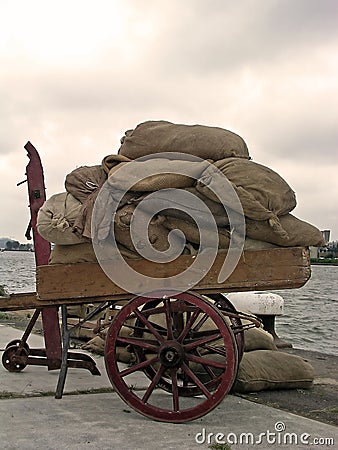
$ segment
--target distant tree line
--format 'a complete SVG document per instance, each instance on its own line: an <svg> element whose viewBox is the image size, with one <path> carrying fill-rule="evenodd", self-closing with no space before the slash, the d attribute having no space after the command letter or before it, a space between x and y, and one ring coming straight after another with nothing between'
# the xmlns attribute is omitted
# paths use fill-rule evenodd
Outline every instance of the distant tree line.
<svg viewBox="0 0 338 450"><path fill-rule="evenodd" d="M23 244L16 240L8 240L6 242L4 250L9 251L33 251L33 245L29 243Z"/></svg>

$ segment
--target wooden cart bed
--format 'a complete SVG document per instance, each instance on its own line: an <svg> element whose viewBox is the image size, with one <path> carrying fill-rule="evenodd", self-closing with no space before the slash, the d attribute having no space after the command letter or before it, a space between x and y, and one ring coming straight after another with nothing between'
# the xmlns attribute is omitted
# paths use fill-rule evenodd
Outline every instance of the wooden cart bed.
<svg viewBox="0 0 338 450"><path fill-rule="evenodd" d="M310 276L310 261L308 249L300 247L291 247L289 248L276 248L267 250L249 251L244 252L235 270L224 283L219 284L217 280L220 269L226 256L226 252L218 254L214 263L210 270L200 282L193 287L194 291L204 294L256 290L269 290L299 288L305 284ZM98 263L78 263L74 264L43 265L37 267L37 292L25 294L14 294L0 300L0 311L39 308L49 306L94 302L101 302L105 300L129 300L132 295L113 283L106 275ZM160 264L142 260L130 260L129 264L136 271L151 276L170 277L180 273L193 262L192 256L182 256L170 263ZM143 291L148 292L145 285Z"/></svg>

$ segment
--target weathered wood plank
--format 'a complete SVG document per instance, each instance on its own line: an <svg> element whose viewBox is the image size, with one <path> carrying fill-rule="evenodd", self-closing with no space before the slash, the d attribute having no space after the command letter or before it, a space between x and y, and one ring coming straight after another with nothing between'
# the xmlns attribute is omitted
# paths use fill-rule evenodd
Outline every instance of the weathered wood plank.
<svg viewBox="0 0 338 450"><path fill-rule="evenodd" d="M38 296L36 292L31 293L14 293L7 297L0 297L0 311L14 311L30 309L38 309L55 306L68 305L80 305L87 302L92 303L100 303L106 301L114 301L122 304L131 298L131 294L117 295L112 298L112 296L89 298L70 298L47 300L41 300Z"/></svg>
<svg viewBox="0 0 338 450"><path fill-rule="evenodd" d="M220 292L234 292L238 291L288 289L301 287L309 279L311 271L309 253L307 249L299 247L291 248L276 248L267 250L251 251L244 252L235 270L223 284L218 284L218 275L223 263L226 254L219 254L207 275L191 290L204 294ZM37 268L37 293L21 294L12 294L8 299L4 298L0 299L0 310L28 309L65 304L96 303L111 300L116 301L129 299L133 296L116 285L107 277L98 264L92 263L78 263L76 264L41 266ZM135 270L150 276L167 277L180 273L190 265L194 259L190 256L181 256L177 260L167 264L158 264L142 260L131 260L130 264Z"/></svg>
<svg viewBox="0 0 338 450"><path fill-rule="evenodd" d="M211 292L275 289L300 287L307 281L310 275L310 264L308 250L299 247L293 248L276 248L267 250L251 251L244 252L235 270L223 284L218 284L218 276L226 255L225 253L219 254L210 270L198 284L192 288L193 290ZM98 264L92 263L72 264L48 266L41 266L37 268L37 290L40 300L49 300L71 298L81 298L122 295L126 296L127 292L112 282L106 275ZM194 261L192 256L181 256L172 262L164 264L153 263L145 260L130 260L130 266L136 271L149 276L166 277L171 277L183 271ZM120 270L117 265L116 270Z"/></svg>

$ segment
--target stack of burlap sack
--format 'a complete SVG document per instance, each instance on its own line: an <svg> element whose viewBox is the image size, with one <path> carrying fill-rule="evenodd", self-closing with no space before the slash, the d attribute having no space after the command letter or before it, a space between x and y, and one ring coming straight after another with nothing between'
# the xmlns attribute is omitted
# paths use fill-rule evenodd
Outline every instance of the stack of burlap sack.
<svg viewBox="0 0 338 450"><path fill-rule="evenodd" d="M208 220L210 223L210 210L217 225L220 251L229 248L230 234L228 211L235 215L241 212L231 199L224 209L224 198L220 199L215 193L225 188L223 174L227 177L239 198L245 217L246 232L245 249L260 249L278 246L286 247L299 246L321 246L325 244L320 231L312 225L297 218L290 213L296 206L295 193L283 178L271 169L251 160L246 143L238 134L220 128L197 125L179 125L164 121L148 121L138 125L134 130L127 131L121 140L121 146L117 154L106 156L100 165L79 167L66 176L65 191L49 198L39 211L37 229L41 236L55 244L49 263L91 262L96 260L91 241L92 237L91 221L94 204L103 185L108 182L111 197L123 191L127 191L120 202L115 213L110 215L110 209L103 207L106 212L100 223L101 238L109 239L112 228L121 253L126 258L140 258L137 249L145 245L142 237L131 240L130 226L136 206L140 205L145 214L149 213L147 204L155 205L149 196L153 192L158 191L157 201L161 211L150 219L148 231L149 242L160 252L169 248L167 237L171 230L181 230L187 238L183 253L193 253L199 250L200 234L193 216L200 218L200 228L208 237ZM181 189L197 197L208 208L197 211L193 203L188 211L183 211L178 199L169 200L159 192L168 188ZM137 165L127 180L124 172L118 170L138 158L165 152L164 158L155 157L133 162ZM140 180L138 174L145 168L156 174ZM169 156L174 152L180 152L180 158L176 154Z"/></svg>

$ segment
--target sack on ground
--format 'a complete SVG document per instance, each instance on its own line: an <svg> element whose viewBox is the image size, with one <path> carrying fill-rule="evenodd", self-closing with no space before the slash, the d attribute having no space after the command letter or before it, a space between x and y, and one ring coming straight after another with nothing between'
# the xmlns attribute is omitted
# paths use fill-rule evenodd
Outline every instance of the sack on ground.
<svg viewBox="0 0 338 450"><path fill-rule="evenodd" d="M314 371L311 365L302 358L297 356L278 351L264 350L258 350L244 353L240 363L235 384L233 388L233 392L255 392L263 390L284 389L306 389L311 387L314 379Z"/></svg>
<svg viewBox="0 0 338 450"><path fill-rule="evenodd" d="M272 350L277 351L277 348L274 342L273 336L269 333L261 328L258 328L250 328L244 331L244 352L249 352L257 350Z"/></svg>
<svg viewBox="0 0 338 450"><path fill-rule="evenodd" d="M176 124L166 121L147 121L139 124L134 130L128 130L125 135L121 140L122 144L119 150L119 154L135 159L146 155L163 152L179 152L194 155L204 159L210 159L217 160L232 156L244 158L249 158L249 154L247 146L243 139L238 135L230 131L217 127L212 127L200 125L192 125Z"/></svg>
<svg viewBox="0 0 338 450"><path fill-rule="evenodd" d="M91 339L81 347L84 350L86 350L102 356L104 355L105 345L105 340L103 339L99 336L95 336L95 337Z"/></svg>

